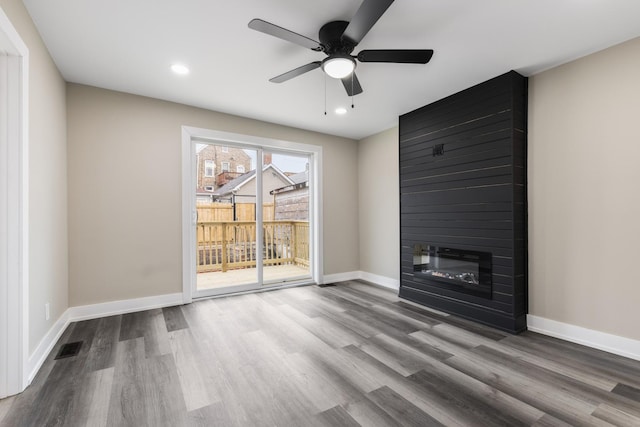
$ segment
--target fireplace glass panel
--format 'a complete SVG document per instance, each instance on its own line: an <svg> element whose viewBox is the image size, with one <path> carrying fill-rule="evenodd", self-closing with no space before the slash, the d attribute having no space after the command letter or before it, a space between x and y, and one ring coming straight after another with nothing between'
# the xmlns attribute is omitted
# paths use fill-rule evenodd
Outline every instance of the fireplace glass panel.
<svg viewBox="0 0 640 427"><path fill-rule="evenodd" d="M491 254L487 252L472 251L429 245L415 245L413 260L415 276L435 282L439 285L463 292L490 296L491 292Z"/></svg>

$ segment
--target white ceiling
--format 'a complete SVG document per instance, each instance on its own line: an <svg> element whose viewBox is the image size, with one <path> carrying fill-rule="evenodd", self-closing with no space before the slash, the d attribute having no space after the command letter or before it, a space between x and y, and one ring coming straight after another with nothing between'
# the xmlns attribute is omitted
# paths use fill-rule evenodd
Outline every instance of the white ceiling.
<svg viewBox="0 0 640 427"><path fill-rule="evenodd" d="M332 113L337 106L350 107L350 102L340 81L327 78L327 117L324 113L325 76L319 69L282 84L269 83L268 79L303 64L322 59L324 55L249 29L246 24L253 18L260 18L317 40L317 31L324 23L334 20L351 20L362 0L245 0L236 2L213 0L24 0L56 64L67 81L132 93L330 134L359 139L396 125L398 116L512 69L528 76L640 35L640 0L396 0L353 53L363 49L430 48L436 52L428 65L376 64L358 64L357 73L365 93L355 97L355 108L342 117ZM185 63L192 70L188 76L175 76L168 67L175 62Z"/></svg>

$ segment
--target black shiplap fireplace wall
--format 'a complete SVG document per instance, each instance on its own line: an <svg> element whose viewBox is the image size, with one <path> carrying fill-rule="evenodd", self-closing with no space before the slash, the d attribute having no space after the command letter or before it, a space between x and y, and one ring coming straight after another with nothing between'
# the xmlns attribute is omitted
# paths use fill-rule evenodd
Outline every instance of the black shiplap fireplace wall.
<svg viewBox="0 0 640 427"><path fill-rule="evenodd" d="M400 183L401 276L400 297L511 332L526 330L527 297L526 134L527 79L512 70L505 74L399 117ZM413 256L415 245L432 245L463 250L488 252L492 254L491 295L479 296L459 291L451 287L442 286L415 272Z"/></svg>

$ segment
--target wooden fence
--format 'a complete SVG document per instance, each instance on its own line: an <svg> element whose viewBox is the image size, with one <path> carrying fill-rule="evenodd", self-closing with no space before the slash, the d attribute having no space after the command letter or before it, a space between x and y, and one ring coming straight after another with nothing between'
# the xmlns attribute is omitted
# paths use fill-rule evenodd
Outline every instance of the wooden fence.
<svg viewBox="0 0 640 427"><path fill-rule="evenodd" d="M234 221L255 221L256 217L255 203L236 203L235 206L231 203L219 203L198 203L196 206L198 217L198 222ZM263 203L263 221L274 221L274 203ZM234 216L234 208L235 210L235 219Z"/></svg>
<svg viewBox="0 0 640 427"><path fill-rule="evenodd" d="M307 221L263 221L263 244L257 245L256 241L256 225L254 221L199 221L197 225L197 255L198 259L197 272L225 271L232 269L256 267L256 248L262 248L264 265L280 265L291 264L309 266L309 225Z"/></svg>

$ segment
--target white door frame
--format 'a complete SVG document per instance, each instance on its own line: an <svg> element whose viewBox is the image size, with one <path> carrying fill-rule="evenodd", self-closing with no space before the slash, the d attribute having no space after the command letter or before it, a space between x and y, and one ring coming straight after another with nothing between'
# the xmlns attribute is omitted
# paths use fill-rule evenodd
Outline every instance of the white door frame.
<svg viewBox="0 0 640 427"><path fill-rule="evenodd" d="M186 126L182 126L182 229L183 263L183 303L191 303L196 289L196 254L195 227L197 219L195 203L196 173L197 169L194 142L198 141L229 145L240 144L248 144L252 146L284 151L305 153L311 155L310 168L310 178L314 184L310 189L310 216L312 245L310 249L310 258L316 261L311 264L311 273L312 281L316 283L323 283L322 253L323 242L322 207L322 147L314 145L288 141ZM262 161L257 161L258 166ZM257 174L259 179L261 174Z"/></svg>
<svg viewBox="0 0 640 427"><path fill-rule="evenodd" d="M27 372L28 344L28 81L28 49L2 9L0 9L0 170L2 174L0 178L0 398L22 392L28 384Z"/></svg>

